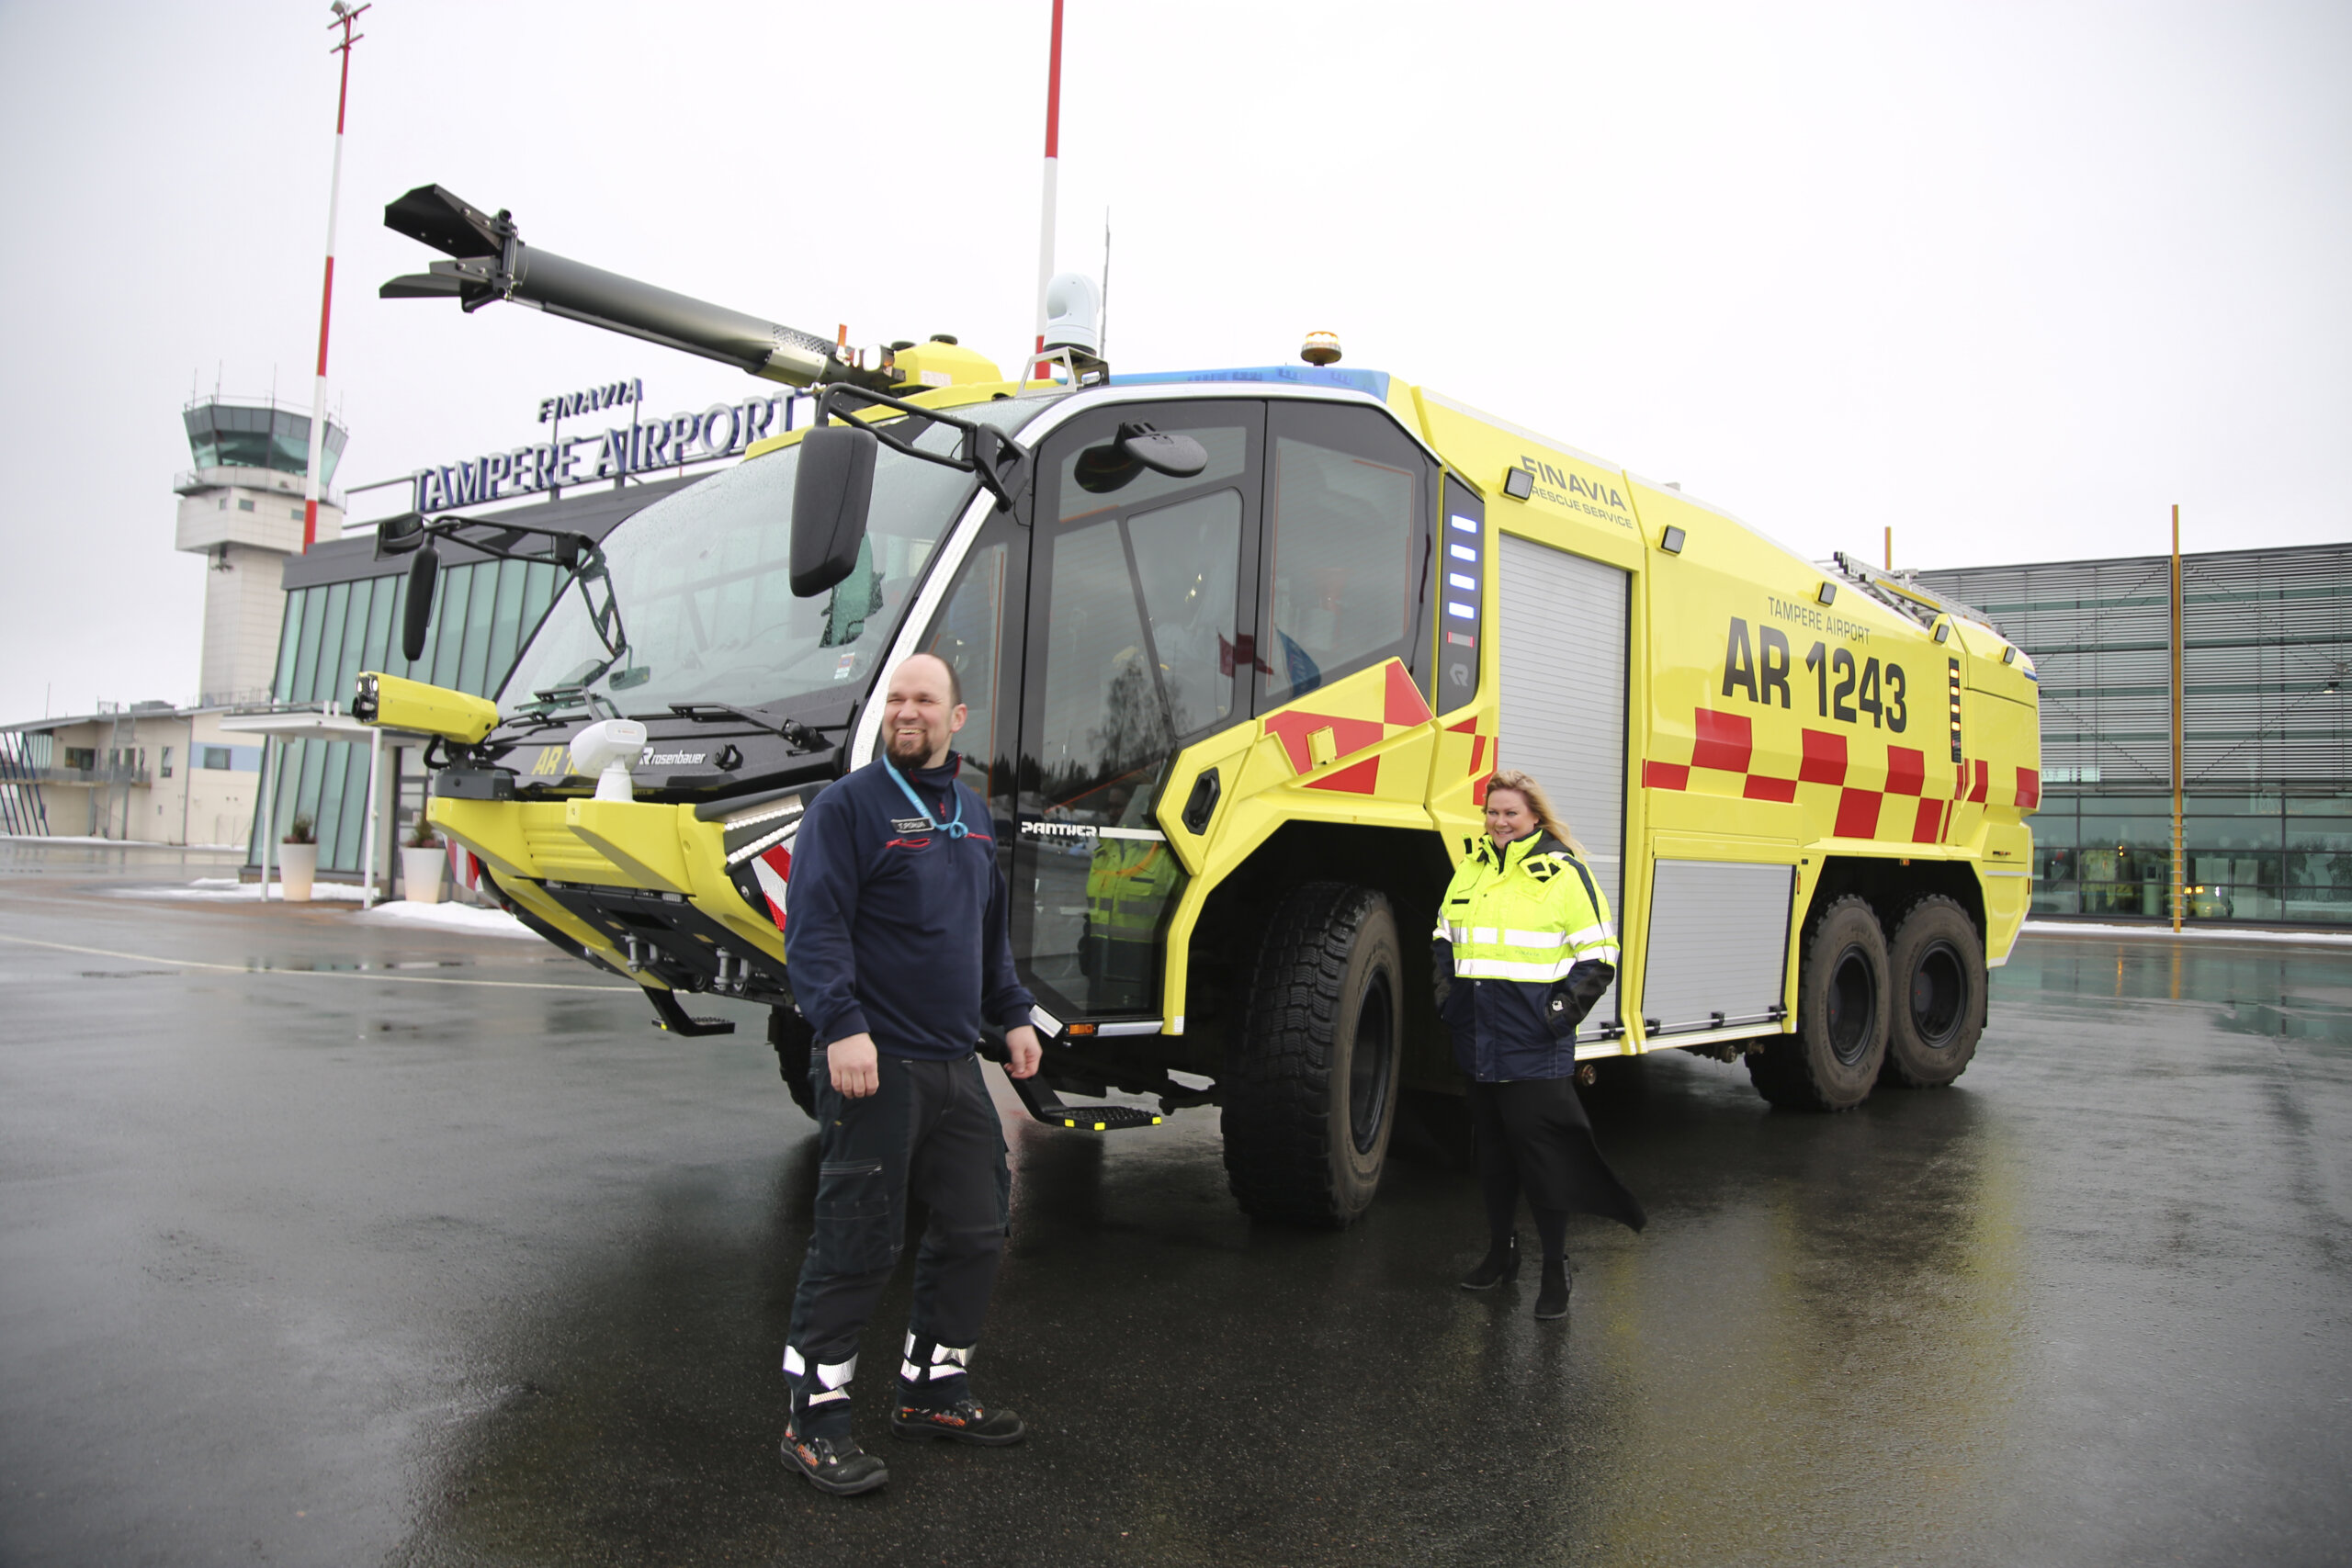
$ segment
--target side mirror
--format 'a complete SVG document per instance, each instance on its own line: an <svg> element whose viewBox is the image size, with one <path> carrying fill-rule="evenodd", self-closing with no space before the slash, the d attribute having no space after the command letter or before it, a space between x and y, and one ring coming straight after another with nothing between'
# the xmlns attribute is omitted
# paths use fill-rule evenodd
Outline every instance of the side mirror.
<svg viewBox="0 0 2352 1568"><path fill-rule="evenodd" d="M423 658L432 616L434 594L440 563L437 549L428 542L418 547L409 570L407 598L404 609L402 649L406 659L412 665Z"/></svg>
<svg viewBox="0 0 2352 1568"><path fill-rule="evenodd" d="M1072 476L1081 489L1097 495L1117 491L1147 469L1172 478L1191 478L1204 471L1208 462L1206 451L1195 438L1180 434L1160 432L1148 423L1135 422L1121 424L1113 441L1080 452Z"/></svg>
<svg viewBox="0 0 2352 1568"><path fill-rule="evenodd" d="M1121 426L1119 446L1140 465L1162 475L1174 478L1190 478L1204 472L1208 461L1206 451L1195 438L1180 434L1160 432L1148 423L1133 423Z"/></svg>
<svg viewBox="0 0 2352 1568"><path fill-rule="evenodd" d="M812 427L802 439L794 487L790 552L790 589L797 597L812 597L842 582L855 566L867 525L879 443L875 433L856 423Z"/></svg>
<svg viewBox="0 0 2352 1568"><path fill-rule="evenodd" d="M412 552L424 542L424 517L421 513L412 512L384 519L378 525L374 556L379 559Z"/></svg>

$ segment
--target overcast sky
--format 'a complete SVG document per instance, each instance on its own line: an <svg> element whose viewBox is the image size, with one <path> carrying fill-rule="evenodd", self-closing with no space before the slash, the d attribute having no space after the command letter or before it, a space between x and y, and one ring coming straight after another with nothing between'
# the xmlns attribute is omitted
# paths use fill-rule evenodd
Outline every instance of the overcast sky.
<svg viewBox="0 0 2352 1568"><path fill-rule="evenodd" d="M1306 330L1339 332L1351 365L1389 370L1711 500L1809 555L1878 548L1891 523L1898 567L2062 558L2158 550L2177 501L2189 549L2310 543L2352 536L2352 6L2328 5L1405 5L1069 1L1058 265L1096 272L1110 209L1109 357L1127 371L1291 361ZM380 226L387 200L430 181L515 217L531 244L829 335L844 321L857 344L949 331L1010 366L1031 331L1048 0L831 5L377 0L355 61L331 382L352 434L340 481L356 484L531 439L541 396L636 375L658 414L759 390L737 372L511 307L377 299L376 285L433 258ZM309 401L336 86L323 4L88 6L0 0L0 342L6 570L0 571L0 721L196 691L204 566L170 547L190 387Z"/></svg>

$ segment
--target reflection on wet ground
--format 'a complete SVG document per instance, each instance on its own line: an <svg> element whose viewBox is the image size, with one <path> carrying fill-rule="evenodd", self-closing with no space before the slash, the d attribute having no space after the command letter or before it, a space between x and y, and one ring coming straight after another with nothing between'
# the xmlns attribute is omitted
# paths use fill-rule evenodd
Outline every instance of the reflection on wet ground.
<svg viewBox="0 0 2352 1568"><path fill-rule="evenodd" d="M527 946L339 924L334 912L145 905L92 896L130 877L203 874L117 862L19 878L0 860L0 934L145 955L108 961L0 942L0 1560L502 1562L2051 1562L2341 1561L2349 1531L2346 1121L2352 1121L2352 957L2331 951L2037 936L1997 977L1993 1027L1978 1063L1951 1091L1885 1095L1835 1119L1770 1113L1735 1068L1669 1054L1626 1066L1590 1095L1595 1124L1653 1217L1645 1235L1581 1223L1572 1321L1535 1325L1530 1285L1474 1297L1450 1287L1479 1247L1471 1183L1440 1159L1396 1166L1371 1216L1337 1236L1253 1229L1226 1197L1212 1110L1111 1141L1013 1121L1016 1223L978 1381L1035 1428L1013 1451L908 1448L878 1434L906 1283L895 1286L869 1339L860 1412L896 1479L870 1499L822 1499L777 1463L783 1323L806 1229L814 1147L755 1032L695 1042L655 1034L633 998L189 969L150 961L428 968L454 978L580 980Z"/></svg>

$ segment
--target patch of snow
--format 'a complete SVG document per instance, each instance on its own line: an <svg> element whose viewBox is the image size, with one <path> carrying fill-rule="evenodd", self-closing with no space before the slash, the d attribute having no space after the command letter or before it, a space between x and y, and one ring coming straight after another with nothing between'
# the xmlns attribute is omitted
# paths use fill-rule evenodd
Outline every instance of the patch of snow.
<svg viewBox="0 0 2352 1568"><path fill-rule="evenodd" d="M2162 924L2132 925L2028 919L2021 928L2028 933L2072 934L2108 937L2154 938L2157 937L2340 945L2352 945L2352 932L2297 931L2194 924L2177 933Z"/></svg>
<svg viewBox="0 0 2352 1568"><path fill-rule="evenodd" d="M541 940L512 915L503 910L447 902L428 905L401 900L379 905L354 917L368 922L439 929L476 935Z"/></svg>
<svg viewBox="0 0 2352 1568"><path fill-rule="evenodd" d="M111 889L106 891L113 897L185 900L256 900L262 897L259 884L244 884L230 878L199 878L184 887L162 886ZM320 881L313 884L311 902L359 902L365 897L365 889L359 886ZM283 900L283 887L273 879L267 897L274 901Z"/></svg>
<svg viewBox="0 0 2352 1568"><path fill-rule="evenodd" d="M180 848L159 840L130 840L94 836L6 834L0 837L6 841L34 844L115 848Z"/></svg>

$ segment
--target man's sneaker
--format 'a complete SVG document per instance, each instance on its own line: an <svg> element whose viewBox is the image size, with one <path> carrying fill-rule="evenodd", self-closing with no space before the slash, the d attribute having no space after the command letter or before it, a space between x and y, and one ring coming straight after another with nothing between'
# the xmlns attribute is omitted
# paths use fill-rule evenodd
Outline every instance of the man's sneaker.
<svg viewBox="0 0 2352 1568"><path fill-rule="evenodd" d="M820 1490L835 1495L855 1495L876 1489L888 1481L888 1466L879 1457L864 1452L853 1436L798 1438L788 1428L782 1444L783 1457Z"/></svg>
<svg viewBox="0 0 2352 1568"><path fill-rule="evenodd" d="M928 1407L901 1404L895 1408L889 1420L892 1433L904 1438L942 1438L985 1446L1006 1446L1021 1442L1025 1436L1025 1427L1015 1414L1005 1410L987 1411L967 1397L943 1407Z"/></svg>

